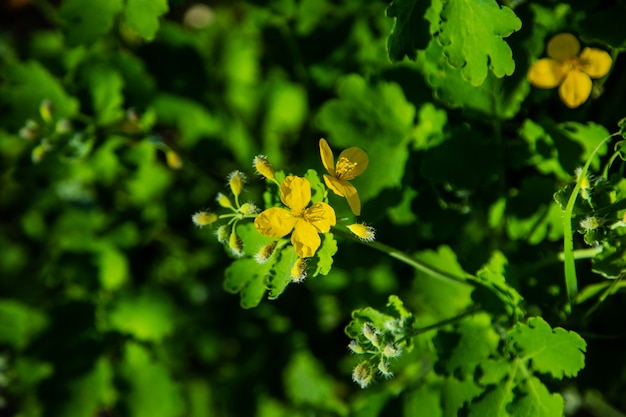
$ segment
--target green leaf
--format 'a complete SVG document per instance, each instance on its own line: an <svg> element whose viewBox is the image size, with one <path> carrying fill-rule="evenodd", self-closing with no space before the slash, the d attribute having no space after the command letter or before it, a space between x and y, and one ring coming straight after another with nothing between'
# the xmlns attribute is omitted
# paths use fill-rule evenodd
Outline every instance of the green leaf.
<svg viewBox="0 0 626 417"><path fill-rule="evenodd" d="M321 363L314 358L308 351L303 350L294 354L291 358L284 372L283 381L286 393L294 404L310 406L316 409L328 411L335 413L341 416L348 415L348 406L339 398L337 388L332 378L327 375Z"/></svg>
<svg viewBox="0 0 626 417"><path fill-rule="evenodd" d="M174 329L174 308L170 299L165 295L159 292L151 291L144 291L136 295L126 294L119 297L114 304L109 315L109 320L113 328L123 333L131 334L136 338L140 340L151 341L159 341L171 334Z"/></svg>
<svg viewBox="0 0 626 417"><path fill-rule="evenodd" d="M511 407L512 412L511 415L517 417L524 417L528 416L539 417L550 417L563 415L564 405L564 400L559 394L555 393L551 394L540 380L535 377L530 377L525 382L525 394L521 398L514 401Z"/></svg>
<svg viewBox="0 0 626 417"><path fill-rule="evenodd" d="M279 256L278 260L275 264L268 284L269 292L268 299L275 299L284 292L288 284L292 282L291 270L298 258L292 246L288 245L281 250Z"/></svg>
<svg viewBox="0 0 626 417"><path fill-rule="evenodd" d="M437 39L443 46L444 53L453 67L461 68L464 76L473 86L481 86L487 77L489 68L497 78L514 73L515 65L510 47L503 39L521 28L521 21L512 10L505 6L499 6L495 0L444 0L441 14L440 31Z"/></svg>
<svg viewBox="0 0 626 417"><path fill-rule="evenodd" d="M457 417L461 409L474 398L483 392L484 388L477 385L472 379L462 380L452 377L447 377L442 384L442 395L443 415L446 417Z"/></svg>
<svg viewBox="0 0 626 417"><path fill-rule="evenodd" d="M38 310L27 305L19 301L10 299L0 300L0 343L9 345L16 349L20 350L26 347L34 337L46 327L48 321L45 315Z"/></svg>
<svg viewBox="0 0 626 417"><path fill-rule="evenodd" d="M438 145L445 140L444 129L447 123L447 114L445 110L439 109L431 103L425 103L420 107L418 115L418 123L415 128L413 146L417 150L425 150Z"/></svg>
<svg viewBox="0 0 626 417"><path fill-rule="evenodd" d="M107 290L115 290L120 288L128 280L129 274L129 267L128 260L123 252L122 252L113 246L107 245L102 247L97 256L97 260L99 267L99 277L102 287Z"/></svg>
<svg viewBox="0 0 626 417"><path fill-rule="evenodd" d="M309 182L311 186L312 197L311 198L311 204L313 204L324 201L327 201L327 190L317 171L310 169L308 169L304 176Z"/></svg>
<svg viewBox="0 0 626 417"><path fill-rule="evenodd" d="M110 65L102 62L98 62L88 66L85 70L84 76L88 84L92 98L94 114L99 124L106 125L121 119L124 115L124 110L122 107L124 100L122 92L124 85L124 80L116 69Z"/></svg>
<svg viewBox="0 0 626 417"><path fill-rule="evenodd" d="M421 49L425 46L429 38L429 33L427 22L424 17L429 4L425 1L413 0L394 0L387 10L387 16L395 19L394 25L388 39L388 54L392 62L402 61L406 57L414 60L416 57L416 50Z"/></svg>
<svg viewBox="0 0 626 417"><path fill-rule="evenodd" d="M483 266L476 274L477 280L481 285L481 287L477 287L471 297L478 301L485 308L494 311L498 311L502 308L507 314L516 320L524 316L524 311L522 307L523 298L516 289L507 283L505 276L506 268L508 261L501 252L494 252L486 265ZM491 298L495 296L499 301L500 305L490 303L496 302Z"/></svg>
<svg viewBox="0 0 626 417"><path fill-rule="evenodd" d="M262 299L267 289L267 275L258 273L253 275L249 282L247 284L242 290L240 295L241 299L241 306L245 309L249 309L258 306Z"/></svg>
<svg viewBox="0 0 626 417"><path fill-rule="evenodd" d="M575 376L584 366L584 353L586 349L586 342L577 333L559 328L552 329L549 324L540 317L533 317L525 324L520 323L509 333L510 340L519 351L521 357L532 361L532 366L537 372L548 373L556 378L561 379L565 376Z"/></svg>
<svg viewBox="0 0 626 417"><path fill-rule="evenodd" d="M472 378L477 366L496 352L500 339L499 335L495 331L491 322L491 317L485 313L477 314L465 319L458 324L453 331L440 331L435 338L435 343L438 347L440 366L447 371L447 375L455 375L464 378Z"/></svg>
<svg viewBox="0 0 626 417"><path fill-rule="evenodd" d="M333 262L333 257L337 252L338 248L337 243L332 233L325 233L321 235L322 242L320 247L317 251L312 261L312 266L313 272L310 277L314 277L320 275L327 275L331 270Z"/></svg>
<svg viewBox="0 0 626 417"><path fill-rule="evenodd" d="M481 396L477 400L473 401L469 409L469 417L507 417L511 415L507 411L507 406L513 399L512 387L508 384L500 384L489 389Z"/></svg>
<svg viewBox="0 0 626 417"><path fill-rule="evenodd" d="M114 373L111 365L108 359L101 357L96 361L92 370L83 376L73 380L68 384L68 388L72 394L68 402L63 405L62 410L59 415L65 417L96 415L102 407L113 405L116 398L116 394L113 382Z"/></svg>
<svg viewBox="0 0 626 417"><path fill-rule="evenodd" d="M128 383L128 394L123 397L132 417L176 417L184 414L185 410L183 397L179 386L172 378L163 363L153 360L147 349L138 344L130 342L124 346L124 355L120 373Z"/></svg>
<svg viewBox="0 0 626 417"><path fill-rule="evenodd" d="M411 391L402 396L403 400L403 416L408 417L418 416L441 417L443 416L441 393L440 387L434 387L429 384L423 384L418 388Z"/></svg>
<svg viewBox="0 0 626 417"><path fill-rule="evenodd" d="M59 16L63 20L68 44L73 46L81 44L88 44L92 43L112 29L115 17L122 9L123 4L122 0L91 0L87 8L83 0L64 0L59 10Z"/></svg>
<svg viewBox="0 0 626 417"><path fill-rule="evenodd" d="M317 116L317 120L321 128L330 134L327 138L336 158L341 147L359 146L369 155L369 165L365 172L352 181L358 191L362 202L375 197L385 188L400 187L405 165L409 154L408 144L411 140L415 124L415 107L407 101L400 86L395 83L368 83L358 75L350 75L340 81L338 89L339 98L327 101L321 108Z"/></svg>
<svg viewBox="0 0 626 417"><path fill-rule="evenodd" d="M137 32L140 36L149 41L153 39L159 28L159 17L168 11L168 5L167 0L127 0L123 15L126 22L130 28Z"/></svg>

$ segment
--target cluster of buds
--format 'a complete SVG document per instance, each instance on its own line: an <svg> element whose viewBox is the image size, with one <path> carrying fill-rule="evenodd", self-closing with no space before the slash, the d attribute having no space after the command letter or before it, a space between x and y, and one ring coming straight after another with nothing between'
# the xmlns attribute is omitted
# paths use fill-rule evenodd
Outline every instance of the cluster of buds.
<svg viewBox="0 0 626 417"><path fill-rule="evenodd" d="M31 151L31 161L36 164L42 161L45 155L52 150L60 139L69 138L72 131L71 123L66 119L60 119L55 121L53 115L53 106L51 100L43 100L39 107L39 120L28 119L19 131L19 136L23 139L32 142L39 142Z"/></svg>
<svg viewBox="0 0 626 417"><path fill-rule="evenodd" d="M348 346L352 353L359 355L364 358L353 368L352 378L361 388L365 388L373 381L377 373L387 379L393 377L393 373L390 368L392 360L397 359L402 353L402 347L404 336L404 331L402 330L405 326L400 319L391 319L386 322L382 328L376 328L372 322L364 322L361 327L358 335L352 340Z"/></svg>
<svg viewBox="0 0 626 417"><path fill-rule="evenodd" d="M240 204L240 199L246 180L245 175L240 171L236 170L229 174L227 180L233 199L222 193L218 193L216 200L219 206L230 211L227 213L219 215L209 211L199 211L192 215L192 220L195 225L201 228L205 226L214 224L219 220L223 220L228 219L227 223L222 225L218 228L216 234L219 242L226 243L232 254L239 257L243 255L243 243L241 239L237 234L236 227L239 221L246 219L252 219L256 217L258 211L256 205L250 202Z"/></svg>

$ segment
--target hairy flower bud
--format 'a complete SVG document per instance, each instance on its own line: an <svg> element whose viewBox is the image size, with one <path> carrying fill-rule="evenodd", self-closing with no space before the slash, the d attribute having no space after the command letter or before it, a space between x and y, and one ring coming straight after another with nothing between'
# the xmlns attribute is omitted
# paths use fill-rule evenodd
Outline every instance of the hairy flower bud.
<svg viewBox="0 0 626 417"><path fill-rule="evenodd" d="M257 155L253 161L253 165L257 172L258 173L266 178L271 180L275 180L275 174L273 169L271 165L266 156L262 155Z"/></svg>
<svg viewBox="0 0 626 417"><path fill-rule="evenodd" d="M380 346L380 338L377 329L370 323L364 323L362 331L364 336L368 339L373 346L378 347Z"/></svg>
<svg viewBox="0 0 626 417"><path fill-rule="evenodd" d="M228 240L229 238L230 226L228 225L223 225L218 228L216 232L217 240L220 242L224 242Z"/></svg>
<svg viewBox="0 0 626 417"><path fill-rule="evenodd" d="M390 378L393 377L393 374L389 369L388 363L382 360L381 360L377 366L378 370L382 376L386 378Z"/></svg>
<svg viewBox="0 0 626 417"><path fill-rule="evenodd" d="M239 257L243 256L243 243L239 236L236 233L234 229L230 235L228 242L229 247L234 255Z"/></svg>
<svg viewBox="0 0 626 417"><path fill-rule="evenodd" d="M375 229L362 223L355 223L357 224L347 225L348 229L360 239L369 242L375 240Z"/></svg>
<svg viewBox="0 0 626 417"><path fill-rule="evenodd" d="M244 214L245 215L251 215L257 212L257 208L255 204L251 203L244 203L240 208L240 212Z"/></svg>
<svg viewBox="0 0 626 417"><path fill-rule="evenodd" d="M229 197L221 193L218 193L216 199L218 203L221 207L227 208L231 208L233 207Z"/></svg>
<svg viewBox="0 0 626 417"><path fill-rule="evenodd" d="M195 225L199 227L203 227L211 224L218 220L218 216L217 214L205 211L200 211L192 215L192 220Z"/></svg>
<svg viewBox="0 0 626 417"><path fill-rule="evenodd" d="M240 195L246 180L245 175L237 170L228 175L229 186L234 196L238 196Z"/></svg>
<svg viewBox="0 0 626 417"><path fill-rule="evenodd" d="M374 375L370 363L367 361L363 361L355 367L353 371L352 376L353 381L357 383L361 388L365 388L372 382Z"/></svg>
<svg viewBox="0 0 626 417"><path fill-rule="evenodd" d="M401 349L397 347L390 344L386 344L388 345L385 345L382 351L383 356L387 357L388 358L394 358L398 357L401 353Z"/></svg>
<svg viewBox="0 0 626 417"><path fill-rule="evenodd" d="M182 160L178 154L172 150L168 150L166 153L166 161L168 166L173 169L180 169L182 166Z"/></svg>
<svg viewBox="0 0 626 417"><path fill-rule="evenodd" d="M365 351L361 345L355 340L353 340L349 343L348 347L353 353L357 354L361 354L365 353Z"/></svg>
<svg viewBox="0 0 626 417"><path fill-rule="evenodd" d="M52 120L52 102L47 99L42 101L39 108L40 115L42 119L45 123L50 123Z"/></svg>
<svg viewBox="0 0 626 417"><path fill-rule="evenodd" d="M291 269L291 277L293 282L302 282L306 277L307 273L306 266L306 262L304 258L298 257L296 261Z"/></svg>
<svg viewBox="0 0 626 417"><path fill-rule="evenodd" d="M272 241L265 245L259 250L255 256L255 260L260 264L267 262L267 260L271 257L275 250L277 245L277 241Z"/></svg>

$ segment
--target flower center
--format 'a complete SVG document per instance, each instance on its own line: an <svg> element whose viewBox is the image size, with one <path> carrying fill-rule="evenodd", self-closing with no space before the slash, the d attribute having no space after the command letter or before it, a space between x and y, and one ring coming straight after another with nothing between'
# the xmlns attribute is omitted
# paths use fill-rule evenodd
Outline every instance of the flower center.
<svg viewBox="0 0 626 417"><path fill-rule="evenodd" d="M341 179L342 178L353 178L354 176L352 173L357 165L357 162L352 162L345 157L341 157L337 162L336 167L336 177Z"/></svg>

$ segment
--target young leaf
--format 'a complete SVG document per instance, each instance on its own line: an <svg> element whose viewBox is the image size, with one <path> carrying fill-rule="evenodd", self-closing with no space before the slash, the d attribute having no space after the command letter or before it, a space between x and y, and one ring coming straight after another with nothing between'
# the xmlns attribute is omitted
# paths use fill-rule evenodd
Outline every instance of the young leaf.
<svg viewBox="0 0 626 417"><path fill-rule="evenodd" d="M321 235L322 241L321 245L317 251L315 256L312 260L313 270L311 274L312 278L318 275L327 275L331 269L333 261L333 257L336 253L338 249L337 242L331 233L326 233Z"/></svg>
<svg viewBox="0 0 626 417"><path fill-rule="evenodd" d="M561 379L565 376L575 376L584 366L584 353L586 349L586 342L577 333L559 328L552 329L549 324L540 317L534 317L529 319L527 324L518 324L510 333L510 340L524 359L530 359L534 370L541 373L548 373L556 378Z"/></svg>
<svg viewBox="0 0 626 417"><path fill-rule="evenodd" d="M126 23L142 37L149 41L153 39L159 27L158 17L168 11L168 7L167 0L128 0L123 13Z"/></svg>
<svg viewBox="0 0 626 417"><path fill-rule="evenodd" d="M121 0L91 0L87 6L83 0L64 0L59 10L59 15L64 22L64 26L67 36L67 42L71 45L87 44L92 43L105 34L112 28L115 16L121 11L123 5Z"/></svg>
<svg viewBox="0 0 626 417"><path fill-rule="evenodd" d="M513 399L513 394L511 384L500 384L487 391L475 401L472 402L469 413L469 417L507 417L510 415L507 411L507 406Z"/></svg>
<svg viewBox="0 0 626 417"><path fill-rule="evenodd" d="M444 52L453 67L463 68L463 75L475 86L481 85L487 77L489 67L493 71L494 75L499 78L513 73L515 66L510 47L503 39L521 28L521 21L512 10L505 6L499 6L495 0L479 0L470 2L463 0L445 0L441 16L439 41L444 47Z"/></svg>
<svg viewBox="0 0 626 417"><path fill-rule="evenodd" d="M268 284L269 291L268 299L274 299L283 293L289 283L292 282L291 269L298 258L292 246L287 244L280 252L278 260L275 265L270 278L271 278Z"/></svg>

